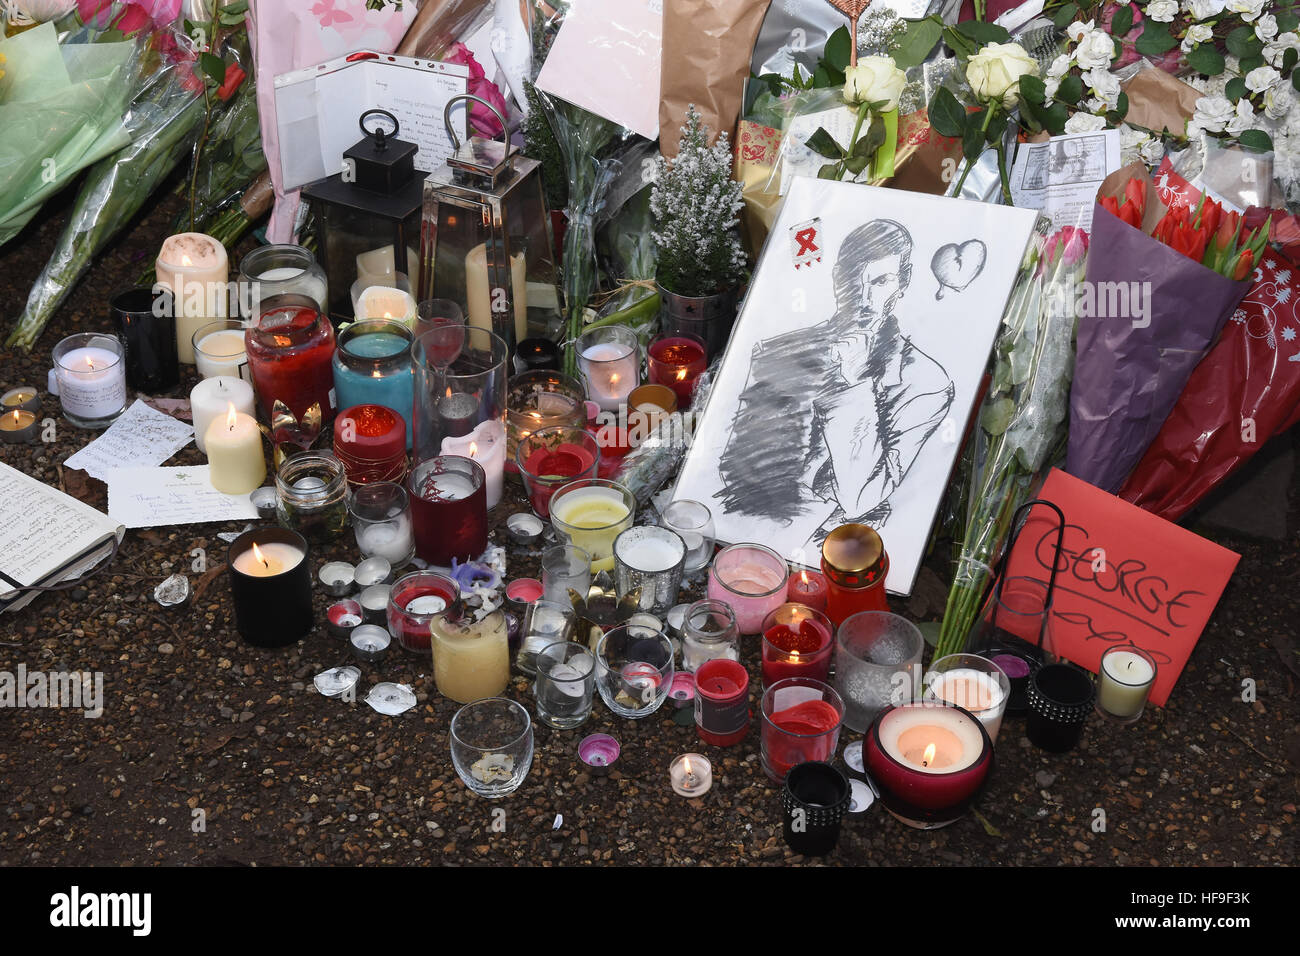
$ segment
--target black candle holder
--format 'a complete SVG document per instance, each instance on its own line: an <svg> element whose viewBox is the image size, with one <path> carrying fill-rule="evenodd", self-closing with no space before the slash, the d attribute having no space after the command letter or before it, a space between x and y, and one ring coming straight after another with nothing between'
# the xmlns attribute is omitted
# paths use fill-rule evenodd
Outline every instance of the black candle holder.
<svg viewBox="0 0 1300 956"><path fill-rule="evenodd" d="M820 856L831 852L837 844L843 817L851 800L851 788L848 778L830 763L811 761L796 765L787 775L782 795L784 840L792 851L808 856Z"/></svg>
<svg viewBox="0 0 1300 956"><path fill-rule="evenodd" d="M1052 663L1040 667L1032 675L1028 692L1029 708L1026 730L1029 740L1037 746L1050 752L1061 753L1069 751L1077 745L1088 717L1093 711L1095 687L1090 674L1069 663Z"/></svg>
<svg viewBox="0 0 1300 956"><path fill-rule="evenodd" d="M280 647L295 643L312 629L312 585L308 541L301 535L285 528L259 528L245 532L231 544L228 559L234 603L236 628L245 641L258 647ZM236 559L251 551L254 545L283 544L302 550L304 556L298 563L274 575L256 576L236 569Z"/></svg>
<svg viewBox="0 0 1300 956"><path fill-rule="evenodd" d="M110 300L110 315L115 333L123 344L126 360L125 372L128 384L134 389L148 393L157 393L174 388L179 382L179 368L177 346L177 333L172 292L163 290L156 296L150 288L141 287L120 292Z"/></svg>

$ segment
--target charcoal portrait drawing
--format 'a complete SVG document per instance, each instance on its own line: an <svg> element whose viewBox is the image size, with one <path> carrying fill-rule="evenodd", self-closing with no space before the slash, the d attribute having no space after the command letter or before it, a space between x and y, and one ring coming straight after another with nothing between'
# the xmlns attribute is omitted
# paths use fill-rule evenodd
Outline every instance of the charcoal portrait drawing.
<svg viewBox="0 0 1300 956"><path fill-rule="evenodd" d="M892 509L891 497L902 484L922 449L948 415L954 400L954 385L944 367L902 333L897 316L912 279L913 241L908 229L891 219L874 219L849 231L840 247L831 274L835 313L818 324L761 339L752 348L748 374L719 464L721 488L715 495L725 513L766 519L810 533L806 540L819 542L831 528L849 520L887 528Z"/></svg>

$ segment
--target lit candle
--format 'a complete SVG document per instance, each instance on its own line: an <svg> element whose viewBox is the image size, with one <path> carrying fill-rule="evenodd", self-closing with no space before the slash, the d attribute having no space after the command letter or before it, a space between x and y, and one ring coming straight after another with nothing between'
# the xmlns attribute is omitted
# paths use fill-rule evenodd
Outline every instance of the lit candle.
<svg viewBox="0 0 1300 956"><path fill-rule="evenodd" d="M358 299L355 318L359 321L366 319L387 319L409 323L414 323L418 313L416 302L409 292L399 289L382 286L371 286L364 289Z"/></svg>
<svg viewBox="0 0 1300 956"><path fill-rule="evenodd" d="M22 386L7 391L0 398L0 406L5 412L16 409L30 411L34 413L38 411L40 405L36 389L31 387Z"/></svg>
<svg viewBox="0 0 1300 956"><path fill-rule="evenodd" d="M621 342L598 342L586 347L580 354L580 366L586 385L588 398L597 403L602 411L616 411L638 384L639 358L637 349Z"/></svg>
<svg viewBox="0 0 1300 956"><path fill-rule="evenodd" d="M62 351L55 347L55 365L50 386L59 396L63 410L70 418L89 422L106 419L122 411L126 403L125 363L119 350L115 351L107 342L108 336L98 336L92 341L105 343L104 347L97 344Z"/></svg>
<svg viewBox="0 0 1300 956"><path fill-rule="evenodd" d="M688 753L675 758L670 766L670 783L674 792L685 797L692 798L704 795L712 786L712 770L710 761L703 755L695 753Z"/></svg>
<svg viewBox="0 0 1300 956"><path fill-rule="evenodd" d="M261 528L245 532L231 544L228 560L236 627L241 636L252 645L270 647L281 646L296 642L312 629L312 591L307 540L295 532L280 528Z"/></svg>
<svg viewBox="0 0 1300 956"><path fill-rule="evenodd" d="M255 420L247 414L237 411L233 403L228 404L227 416L212 421L205 434L205 443L210 465L210 482L216 490L226 494L240 495L249 493L261 485L267 475L261 433Z"/></svg>
<svg viewBox="0 0 1300 956"><path fill-rule="evenodd" d="M482 243L472 248L466 258L465 267L469 317L468 324L490 331L496 331L493 327L493 313L501 310L493 308L500 300L503 304L503 289L493 288L490 281L487 257L487 243ZM511 256L510 267L514 314L515 343L527 339L527 300L526 261L523 253L517 253Z"/></svg>
<svg viewBox="0 0 1300 956"><path fill-rule="evenodd" d="M453 621L446 615L437 615L431 620L435 685L442 695L460 703L468 703L482 698L499 696L509 683L510 662L507 625L503 612L494 611L478 622L469 614Z"/></svg>
<svg viewBox="0 0 1300 956"><path fill-rule="evenodd" d="M16 408L11 411L5 411L0 417L0 436L6 443L24 443L32 441L36 436L38 430L37 419L33 412Z"/></svg>
<svg viewBox="0 0 1300 956"><path fill-rule="evenodd" d="M303 550L286 543L270 542L260 545L255 541L249 550L237 555L234 560L234 568L243 574L255 577L274 577L292 569L302 561L304 554Z"/></svg>
<svg viewBox="0 0 1300 956"><path fill-rule="evenodd" d="M1098 708L1106 715L1124 720L1136 719L1142 713L1151 687L1156 677L1157 669L1154 658L1134 645L1110 647L1102 656L1099 673L1098 694Z"/></svg>
<svg viewBox="0 0 1300 956"><path fill-rule="evenodd" d="M707 366L706 348L702 340L695 336L686 334L659 336L648 348L649 381L673 389L682 408L689 406L696 381Z"/></svg>
<svg viewBox="0 0 1300 956"><path fill-rule="evenodd" d="M195 332L194 352L196 367L200 378L206 379L218 376L240 377L251 383L252 377L245 352L245 334L242 326L227 328L225 323L213 323Z"/></svg>
<svg viewBox="0 0 1300 956"><path fill-rule="evenodd" d="M815 571L801 570L798 574L792 575L789 584L788 597L790 601L799 603L820 611L824 611L826 607L828 598L827 582L823 575Z"/></svg>
<svg viewBox="0 0 1300 956"><path fill-rule="evenodd" d="M190 398L196 445L201 452L206 452L205 436L208 428L213 421L227 413L228 407L232 403L237 411L252 417L254 413L254 394L252 386L242 379L228 376L218 376L200 381L191 391Z"/></svg>
<svg viewBox="0 0 1300 956"><path fill-rule="evenodd" d="M186 364L195 364L193 337L200 327L227 315L227 286L229 267L226 249L216 238L199 233L183 233L169 237L164 241L156 261L157 284L173 291L175 303L178 360Z"/></svg>
<svg viewBox="0 0 1300 956"><path fill-rule="evenodd" d="M968 710L983 723L991 738L996 740L1005 709L1003 705L1007 695L997 676L964 666L930 674L929 693L935 698Z"/></svg>
<svg viewBox="0 0 1300 956"><path fill-rule="evenodd" d="M506 431L504 423L495 418L481 423L467 435L457 437L449 436L441 441L441 454L468 457L478 462L484 470L486 477L487 509L493 509L502 497L506 449Z"/></svg>

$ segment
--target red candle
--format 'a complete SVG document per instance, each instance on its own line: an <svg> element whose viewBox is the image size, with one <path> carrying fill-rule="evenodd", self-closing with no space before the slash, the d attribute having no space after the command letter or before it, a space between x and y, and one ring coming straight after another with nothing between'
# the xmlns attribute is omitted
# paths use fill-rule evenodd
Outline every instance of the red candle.
<svg viewBox="0 0 1300 956"><path fill-rule="evenodd" d="M648 350L649 382L667 386L676 394L679 406L683 408L689 406L696 381L707 366L707 356L704 341L696 336L685 333L658 336L651 344Z"/></svg>
<svg viewBox="0 0 1300 956"><path fill-rule="evenodd" d="M830 532L823 542L821 568L826 577L827 593L826 614L837 628L852 614L870 611L889 612L885 586L890 563L881 538L875 530L865 525L851 523L841 525Z"/></svg>
<svg viewBox="0 0 1300 956"><path fill-rule="evenodd" d="M431 646L431 621L434 615L454 609L459 597L459 587L453 579L435 572L417 571L406 575L395 583L390 594L388 614L388 630L407 651L429 654Z"/></svg>
<svg viewBox="0 0 1300 956"><path fill-rule="evenodd" d="M841 724L842 712L826 699L813 699L767 714L763 727L762 749L765 767L774 778L783 781L791 768L801 763L811 761L831 761L838 742L838 730Z"/></svg>
<svg viewBox="0 0 1300 956"><path fill-rule="evenodd" d="M477 559L487 547L486 474L476 461L461 456L443 455L422 463L410 474L409 487L417 555L424 561L447 568L453 558L463 561Z"/></svg>
<svg viewBox="0 0 1300 956"><path fill-rule="evenodd" d="M821 574L815 571L802 570L797 574L791 575L788 593L790 600L807 606L819 611L825 611L827 605L828 589L826 578Z"/></svg>
<svg viewBox="0 0 1300 956"><path fill-rule="evenodd" d="M761 666L763 685L767 687L784 678L799 677L824 681L828 680L833 648L833 629L828 618L819 611L797 603L788 603L780 606L768 614L764 622Z"/></svg>
<svg viewBox="0 0 1300 956"><path fill-rule="evenodd" d="M739 662L726 659L715 659L707 662L696 671L696 723L699 736L707 743L717 746L730 746L740 742L747 734L750 722L750 713L748 703L748 672Z"/></svg>
<svg viewBox="0 0 1300 956"><path fill-rule="evenodd" d="M313 306L295 303L300 297L287 296L275 298L296 300L266 310L245 333L245 347L259 402L269 420L275 400L283 402L301 422L311 404L319 405L323 423L332 420L335 412L332 359L335 348L334 332L330 321Z"/></svg>
<svg viewBox="0 0 1300 956"><path fill-rule="evenodd" d="M579 444L566 443L553 448L539 448L530 455L524 463L524 471L530 476L541 479L527 482L530 503L537 515L544 519L549 518L549 501L565 480L581 477L593 477L588 473L596 462L596 456Z"/></svg>
<svg viewBox="0 0 1300 956"><path fill-rule="evenodd" d="M405 422L401 416L385 406L364 403L341 411L334 424L334 452L344 465L348 480L351 484L362 484L381 481L401 481L405 476L407 465L405 449Z"/></svg>

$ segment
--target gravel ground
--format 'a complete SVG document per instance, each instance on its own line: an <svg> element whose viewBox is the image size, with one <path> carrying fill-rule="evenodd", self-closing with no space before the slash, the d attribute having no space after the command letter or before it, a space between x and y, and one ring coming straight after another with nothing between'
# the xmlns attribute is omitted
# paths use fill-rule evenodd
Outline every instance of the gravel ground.
<svg viewBox="0 0 1300 956"><path fill-rule="evenodd" d="M363 668L362 691L379 680L405 681L417 690L418 707L397 719L318 695L311 676L344 660L341 645L319 629L294 648L264 650L246 646L235 633L219 533L239 525L200 525L129 532L118 560L79 591L47 596L0 623L0 669L103 671L106 709L98 720L71 710L0 710L0 864L694 864L1274 865L1296 863L1295 823L1300 754L1300 711L1297 707L1300 522L1293 494L1286 541L1261 543L1216 532L1215 540L1242 553L1242 562L1167 707L1124 729L1092 719L1079 750L1056 757L1031 748L1018 721L1003 724L994 776L976 815L938 832L911 831L877 808L847 820L837 852L818 862L791 855L782 842L778 793L760 769L757 729L733 749L708 748L664 710L644 722L616 720L599 701L587 726L565 734L538 728L535 763L522 789L502 801L488 802L466 791L451 766L447 730L456 705L436 695L427 661L395 649L388 663ZM170 198L132 227L102 259L31 352L4 355L0 385L43 384L51 347L70 331L107 328L109 294L131 282L158 247L177 206ZM94 436L60 423L53 445L0 445L0 459L104 509L105 486L59 464ZM65 222L66 197L59 208L0 251L0 312L14 316ZM715 786L703 799L685 800L670 792L666 768L675 754L700 750L715 763ZM576 759L576 740L598 730L620 737L624 755L609 777L591 779ZM181 609L163 609L150 598L156 583L177 570L188 574L197 596ZM918 621L936 617L945 587L928 569L905 610ZM328 559L357 560L350 536L313 554L313 572ZM511 551L510 576L537 574L536 555ZM191 571L191 550L208 548L212 565L206 577ZM494 522L527 505L509 489ZM527 685L520 679L506 692L533 707ZM169 463L203 463L192 445ZM1241 700L1245 677L1257 682L1257 701ZM757 675L757 649L748 645L745 663ZM44 414L57 415L56 400L44 394ZM317 622L327 601L316 595Z"/></svg>

